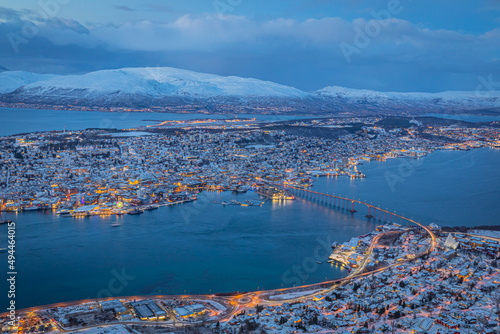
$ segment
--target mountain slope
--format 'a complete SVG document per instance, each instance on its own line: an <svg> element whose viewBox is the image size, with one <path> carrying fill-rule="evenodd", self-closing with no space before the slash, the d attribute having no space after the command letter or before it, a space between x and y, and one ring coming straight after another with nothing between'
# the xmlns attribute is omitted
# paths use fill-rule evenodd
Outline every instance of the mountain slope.
<svg viewBox="0 0 500 334"><path fill-rule="evenodd" d="M393 113L410 112L460 112L472 110L500 109L500 92L454 92L432 93L401 93L351 89L333 86L309 93L292 87L262 80L232 76L227 77L166 67L160 68L129 68L97 71L81 75L48 75L25 72L0 72L0 101L11 103L58 105L74 105L109 108L114 107L141 108L150 107L195 105L210 112L220 111L220 105L241 106L251 111L260 112L264 110L274 112L274 107L285 108L288 112L321 114L335 112Z"/></svg>
<svg viewBox="0 0 500 334"><path fill-rule="evenodd" d="M297 89L274 83L253 79L230 76L224 77L216 75L200 73L172 68L127 68L116 70L106 70L94 72L78 76L65 76L55 77L51 79L26 85L23 89L24 94L32 95L37 94L66 94L71 95L73 90L81 94L82 89L87 96L115 93L126 95L141 95L155 97L171 96L201 98L207 98L221 96L249 96L262 97L266 96L281 97L303 97L307 94Z"/></svg>
<svg viewBox="0 0 500 334"><path fill-rule="evenodd" d="M424 111L449 111L456 109L465 111L469 110L488 109L500 108L500 91L484 92L453 91L449 92L433 93L422 93L378 92L370 90L363 90L351 89L335 86L329 86L312 93L316 96L323 100L326 105L339 105L341 104L353 107L357 105L360 109L363 105L369 110L380 110L389 109L405 111L417 110Z"/></svg>
<svg viewBox="0 0 500 334"><path fill-rule="evenodd" d="M0 73L0 94L10 93L23 86L37 82L43 81L48 79L56 77L56 75L48 74L40 74L28 72L18 71L5 71Z"/></svg>

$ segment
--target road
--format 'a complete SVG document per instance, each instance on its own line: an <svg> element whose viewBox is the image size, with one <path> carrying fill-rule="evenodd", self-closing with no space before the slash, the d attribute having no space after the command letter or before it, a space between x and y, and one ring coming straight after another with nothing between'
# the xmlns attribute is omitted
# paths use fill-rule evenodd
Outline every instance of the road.
<svg viewBox="0 0 500 334"><path fill-rule="evenodd" d="M431 236L431 242L428 249L414 259L399 262L368 272L363 273L374 248L382 236L389 234L399 232L388 232L377 235L372 241L359 268L348 276L344 278L290 288L251 292L232 296L202 295L155 295L120 297L123 300L159 299L164 300L197 299L201 300L212 299L216 300L229 307L223 318L217 319L220 321L227 321L231 320L233 316L243 310L255 307L257 305L277 305L290 302L301 301L308 299L316 295L328 293L333 291L340 286L348 283L354 279L371 275L382 272L414 260L431 252L435 248L436 242L435 236L430 229L422 226ZM60 307L67 307L80 305L86 303L96 302L98 300L92 299L84 300L45 305L17 311L18 314L21 313L34 311L39 312L48 309ZM271 300L268 298L272 295L301 291L299 290L319 290L317 292L300 297L283 300ZM138 322L117 322L113 324L138 324ZM102 325L90 326L85 328L103 327L108 324ZM103 301L116 299L117 297L112 298L102 299L98 301ZM7 316L8 313L2 313L0 316ZM59 328L63 331L67 331L59 325Z"/></svg>
<svg viewBox="0 0 500 334"><path fill-rule="evenodd" d="M171 299L214 299L230 307L223 318L217 319L220 321L227 321L231 320L233 316L243 310L255 307L257 305L275 305L292 302L305 300L319 294L323 294L328 293L343 285L348 283L354 279L371 275L385 271L416 259L432 252L436 246L436 238L433 232L427 227L414 220L402 216L391 212L393 216L398 217L418 226L427 232L431 239L429 247L426 251L417 256L413 259L409 259L368 272L363 273L368 261L375 246L383 235L395 232L389 232L377 235L372 241L359 268L345 278L327 281L315 284L304 285L299 287L262 291L251 292L233 296L199 295L156 296L138 296L120 297L120 299L132 300L151 299L160 299L164 300ZM91 300L86 300L45 305L17 311L17 314L30 311L41 311L45 309L74 306L97 301L93 299ZM270 300L269 297L273 295L300 291L301 290L319 290L319 291L300 297L283 300ZM354 201L375 208L373 205L359 201ZM118 322L114 324L129 324L129 322ZM117 299L115 298L101 299L100 301ZM2 313L0 316L7 316L9 313ZM380 208L376 208L384 212L389 212ZM104 325L90 327L104 327ZM60 327L62 331L66 331L64 328ZM135 325L139 322L131 322Z"/></svg>

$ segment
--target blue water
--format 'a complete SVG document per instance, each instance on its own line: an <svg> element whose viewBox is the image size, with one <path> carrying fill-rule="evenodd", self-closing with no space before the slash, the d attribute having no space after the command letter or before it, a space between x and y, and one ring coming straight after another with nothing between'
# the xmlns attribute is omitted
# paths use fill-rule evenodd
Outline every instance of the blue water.
<svg viewBox="0 0 500 334"><path fill-rule="evenodd" d="M17 222L18 307L25 307L56 302L113 295L208 293L266 289L303 283L311 283L343 276L347 273L327 263L315 264L315 256L323 256L327 253L321 245L336 241L344 242L351 237L372 231L378 223L366 222L364 208L358 207L359 212L353 215L302 200L284 203L268 202L261 207L221 206L214 203L233 198L240 200L257 198L256 194L236 195L226 193L203 193L198 202L160 209L137 216L74 219L58 217L51 212L39 212L5 215ZM438 151L420 160L391 159L385 162L370 162L358 167L368 178L361 180L350 180L346 178L318 178L314 190L353 196L415 218L426 224L433 222L442 225L465 225L470 226L499 224L500 177L498 173L500 162L500 150L480 149L468 151ZM134 278L110 289L109 284L113 277L112 270L123 271ZM116 220L123 225L117 228L109 227ZM6 238L3 232L0 238L0 245L5 245ZM300 268L300 275L291 271L293 266ZM7 262L6 254L0 254L0 261ZM3 279L0 289L6 289Z"/></svg>
<svg viewBox="0 0 500 334"><path fill-rule="evenodd" d="M453 120L457 120L476 123L474 122L487 122L496 121L500 120L500 116L486 116L466 115L462 115L440 114L427 114L424 116L428 116L440 118Z"/></svg>
<svg viewBox="0 0 500 334"><path fill-rule="evenodd" d="M418 219L427 224L433 222L439 225L446 226L465 225L463 226L495 225L500 224L500 207L497 203L500 199L500 175L497 170L500 165L500 150L484 148L468 151L437 151L422 159L390 159L385 162L369 162L357 168L369 177L365 179L350 181L332 178L316 183L315 190L333 192L361 199L372 203Z"/></svg>
<svg viewBox="0 0 500 334"><path fill-rule="evenodd" d="M303 119L309 117L303 116L255 115L251 114L223 115L190 114L164 113L129 113L107 112L79 111L47 110L41 110L17 108L0 108L0 136L40 131L67 130L78 130L90 128L111 128L121 129L137 127L156 123L151 121L202 119L249 118L255 118L260 120L279 121L293 119Z"/></svg>
<svg viewBox="0 0 500 334"><path fill-rule="evenodd" d="M324 262L331 251L331 243L369 232L375 228L375 224L305 201L267 203L261 207L221 206L213 202L233 199L257 198L256 194L236 195L225 193L204 193L196 203L164 208L141 215L104 218L95 217L79 219L58 217L50 212L34 212L7 216L17 222L18 294L19 307L69 300L97 297L108 285L113 276L111 270L124 271L129 275L135 276L119 294L128 295L160 293L169 294L223 292L266 289L320 281L345 275L344 271L325 263L319 266L314 261L318 246L327 244L318 250ZM286 273L294 265L302 266L305 260L307 277ZM120 221L121 227L111 227L110 223Z"/></svg>

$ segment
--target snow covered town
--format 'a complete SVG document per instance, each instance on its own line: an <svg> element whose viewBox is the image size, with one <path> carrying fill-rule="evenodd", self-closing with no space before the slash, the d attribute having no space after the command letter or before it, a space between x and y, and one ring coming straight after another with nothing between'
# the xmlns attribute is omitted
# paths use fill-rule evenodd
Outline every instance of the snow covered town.
<svg viewBox="0 0 500 334"><path fill-rule="evenodd" d="M58 214L74 216L137 214L162 206L196 200L196 194L202 190L246 192L250 189L261 190L258 194L271 199L290 199L294 198L269 187L274 183L303 188L312 187L315 177L328 175L337 177L362 178L366 176L356 169L363 161L399 158L417 159L437 149L467 150L472 148L500 146L498 129L493 125L432 125L428 119L389 119L372 117L313 119L285 123L275 122L259 123L256 128L228 129L205 121L203 125L190 123L190 127L153 129L145 127L115 132L104 130L58 131L0 137L0 195L2 211L58 210ZM310 129L316 134L311 137Z"/></svg>
<svg viewBox="0 0 500 334"><path fill-rule="evenodd" d="M337 333L500 333L500 232L476 230L466 233L443 232L439 227L422 228L393 224L380 226L377 230L339 245L331 245L336 249L351 249L359 253L359 259L349 265L356 269L343 279L295 288L234 294L185 296L143 296L65 303L26 310L12 323L6 315L1 319L3 333L55 333L59 332L100 333Z"/></svg>
<svg viewBox="0 0 500 334"><path fill-rule="evenodd" d="M232 191L238 193L254 191L265 199L294 200L294 193L281 189L281 184L300 192L314 186L315 177L328 176L356 179L367 177L357 169L365 161L397 158L418 159L436 150L466 150L482 147L499 147L499 133L495 125L434 124L427 119L389 119L373 117L291 121L286 124L262 123L255 127L222 129L220 124L191 122L187 130L174 123L175 128L152 129L143 127L125 130L106 130L56 131L0 137L0 195L2 211L54 210L61 215L80 217L106 215L140 214L145 210L197 200L200 191ZM445 230L436 225L396 224L396 220L371 232L332 246L332 252L322 266L341 266L346 269L347 277L304 286L254 292L199 295L115 297L63 303L21 311L14 320L2 314L1 323L3 333L59 332L100 333L247 333L334 333L499 333L500 278L498 264L500 253L500 235L496 231L472 230ZM262 205L236 202L221 205Z"/></svg>

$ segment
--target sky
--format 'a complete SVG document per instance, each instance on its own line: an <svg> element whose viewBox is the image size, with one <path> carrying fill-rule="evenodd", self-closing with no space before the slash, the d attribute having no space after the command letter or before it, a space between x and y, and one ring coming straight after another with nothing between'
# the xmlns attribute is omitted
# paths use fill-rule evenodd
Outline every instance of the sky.
<svg viewBox="0 0 500 334"><path fill-rule="evenodd" d="M0 0L0 66L10 69L43 73L80 74L98 70L128 67L161 67L166 66L222 75L234 75L272 81L309 91L334 86L383 91L411 91L434 92L453 90L475 90L485 82L500 83L500 0L174 0Z"/></svg>

